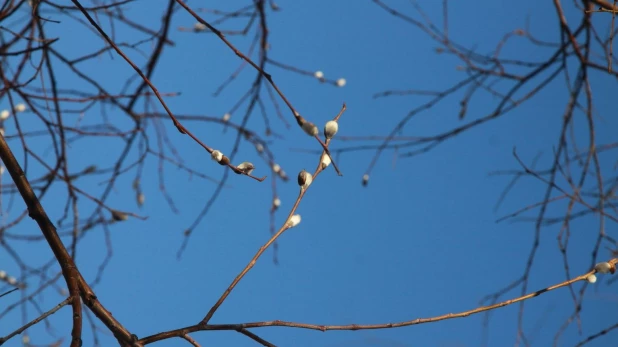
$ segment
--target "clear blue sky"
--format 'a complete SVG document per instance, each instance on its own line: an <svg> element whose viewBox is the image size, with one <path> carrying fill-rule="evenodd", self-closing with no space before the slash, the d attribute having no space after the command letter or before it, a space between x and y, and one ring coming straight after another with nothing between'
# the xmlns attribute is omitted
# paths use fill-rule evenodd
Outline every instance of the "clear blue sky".
<svg viewBox="0 0 618 347"><path fill-rule="evenodd" d="M374 151L347 152L337 160L344 175L339 178L331 167L315 181L298 210L303 222L279 238L279 265L274 265L269 249L212 318L212 323L235 323L276 319L321 324L362 324L395 322L473 309L483 296L504 287L523 273L535 230L533 222L495 223L498 218L542 199L546 187L532 178L523 178L496 212L494 208L510 177L488 175L493 171L520 168L511 153L514 146L527 164L541 151L540 168L550 165L568 95L560 76L541 94L513 112L447 141L425 155L393 161L393 152L384 152L365 189L360 183ZM110 227L113 256L96 291L100 300L126 328L140 337L198 322L269 236L269 210L273 195L270 178L262 184L234 174L205 219L196 229L181 260L175 258L183 236L217 186L166 164L165 183L180 213L174 215L159 190L158 160L149 158L141 181L147 203L139 210L131 186L135 174L123 175L107 203L116 208L148 216L146 222L134 218ZM373 94L390 89L443 90L463 76L454 58L434 53L438 45L417 29L390 15L369 1L319 1L278 1L282 11L268 14L272 59L310 71L322 70L328 79L346 78L347 85L340 89L269 65L269 72L300 113L320 126L335 116L344 101L348 106L338 136L386 135L407 112L429 99L419 96L372 99ZM181 96L165 98L174 113L222 117L246 91L256 73L248 68L216 99L211 95L241 61L214 35L171 30L175 47L167 46L152 80L161 92L182 92ZM278 346L444 346L480 346L483 340L482 315L397 329L326 333L290 328L261 328L253 331ZM451 2L449 9L451 38L482 53L490 52L505 33L523 27L528 18L532 32L543 40L558 40L558 23L552 3L483 1ZM313 170L320 157L297 149L318 149L317 144L295 127L286 130L263 93L273 130L285 137L270 144L278 162L293 180L276 185L283 204L276 218L279 227L299 191L294 178L301 169ZM568 289L561 289L527 302L524 328L533 346L548 346L574 307ZM617 289L601 280L587 292L582 315L582 336L572 324L558 345L568 346L618 320ZM556 240L559 224L543 228L539 253L531 275L531 291L566 280ZM410 122L401 135L427 136L458 126L459 97L454 96ZM572 238L569 259L573 276L588 271L599 218L589 216L571 222ZM62 22L45 24L61 39L54 46L75 58L104 45L93 33L65 17ZM612 102L616 90L610 79L592 76L599 127L598 144L614 141L618 124ZM224 173L196 143L178 133L168 119L162 122L186 165L218 179ZM76 172L92 164L115 162L121 142L89 140L73 144L71 164ZM131 69L119 56L106 54L83 67L111 91L120 92ZM516 337L518 305L493 310L487 337L489 346L513 346ZM76 262L87 279L93 280L107 251L103 230L97 229L82 240ZM231 150L235 134L211 123L185 122L187 126L207 144L228 154ZM201 332L191 335L204 346L253 346L257 343L236 332ZM134 21L158 28L166 1L142 1L129 5ZM515 37L504 49L503 57L546 59L551 50L534 47ZM47 262L51 254L43 245L15 244L30 265ZM255 175L272 175L251 145L243 142L236 162L247 160L256 163ZM41 201L55 222L61 217L64 202L52 194L67 194L60 185ZM471 104L466 120L482 117L497 100L485 95ZM56 336L69 336L70 308L65 308L51 319ZM15 311L0 321L0 336L19 326L21 312ZM58 63L60 88L78 88L80 82ZM29 331L35 345L52 342L41 323ZM440 24L440 1L419 1L430 17ZM38 305L45 311L63 299L57 292L47 291ZM181 9L173 18L173 27L192 27L195 20ZM118 25L114 36L117 42L138 40L133 31ZM0 251L0 265L8 272L18 273L18 267L6 253ZM236 10L247 1L207 2L221 10ZM254 29L246 37L230 36L230 41L246 52ZM13 232L36 233L36 224L27 218ZM257 110L248 124L263 136L264 124ZM391 1L392 5L419 19L409 2ZM84 122L101 120L100 106L85 112ZM127 126L125 116L107 107L107 117ZM81 189L101 190L100 178L84 181ZM589 346L607 346L618 339L615 332ZM612 155L600 158L609 178L615 159ZM155 343L161 347L189 345L178 338ZM559 204L549 209L549 215L561 217L566 204ZM84 327L84 346L93 345L88 323ZM114 338L100 333L102 346L113 346ZM21 212L22 201L14 201L8 216ZM220 29L238 29L241 20L220 25ZM19 296L0 298L0 309ZM127 50L132 59L144 62L138 51ZM606 233L616 235L616 226L608 221ZM332 149L351 145L334 139ZM519 296L519 289L507 294L504 299ZM576 12L568 12L569 20L579 20ZM7 98L0 100L0 109L8 108ZM294 124L291 114L283 109L287 121ZM37 315L29 305L29 320ZM45 143L34 143L35 148L47 148ZM6 346L21 345L17 338ZM201 6L203 2L191 1L190 6ZM93 208L86 202L84 215ZM603 249L601 259L610 257Z"/></svg>

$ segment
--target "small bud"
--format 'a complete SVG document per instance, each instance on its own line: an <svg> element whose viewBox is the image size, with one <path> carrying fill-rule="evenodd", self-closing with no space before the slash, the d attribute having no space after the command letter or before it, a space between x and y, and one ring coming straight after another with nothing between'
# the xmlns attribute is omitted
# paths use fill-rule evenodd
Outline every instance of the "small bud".
<svg viewBox="0 0 618 347"><path fill-rule="evenodd" d="M17 283L17 279L15 277L9 276L6 280L8 284L12 285L16 285Z"/></svg>
<svg viewBox="0 0 618 347"><path fill-rule="evenodd" d="M346 79L342 78L341 78L336 81L336 85L339 87L344 87L346 84Z"/></svg>
<svg viewBox="0 0 618 347"><path fill-rule="evenodd" d="M593 284L597 281L597 277L593 274L587 277L588 282L592 284Z"/></svg>
<svg viewBox="0 0 618 347"><path fill-rule="evenodd" d="M273 200L273 204L274 208L278 208L281 204L281 200L277 197Z"/></svg>
<svg viewBox="0 0 618 347"><path fill-rule="evenodd" d="M607 262L602 262L597 264L596 264L594 268L598 273L603 273L603 274L611 272L612 268L611 264L610 264Z"/></svg>
<svg viewBox="0 0 618 347"><path fill-rule="evenodd" d="M7 110L2 110L0 113L0 120L5 120L9 118L10 116L10 112Z"/></svg>
<svg viewBox="0 0 618 347"><path fill-rule="evenodd" d="M324 169L330 165L331 164L331 160L329 156L325 153L322 155L321 162L322 169Z"/></svg>
<svg viewBox="0 0 618 347"><path fill-rule="evenodd" d="M223 166L225 166L229 164L230 162L229 158L224 155L223 156L220 161L218 161L219 164Z"/></svg>
<svg viewBox="0 0 618 347"><path fill-rule="evenodd" d="M338 130L338 124L336 121L332 121L332 120L327 122L324 128L324 137L325 135L326 139L330 139L334 137Z"/></svg>
<svg viewBox="0 0 618 347"><path fill-rule="evenodd" d="M5 279L7 275L6 271L2 270L0 270L0 279Z"/></svg>
<svg viewBox="0 0 618 347"><path fill-rule="evenodd" d="M319 131L317 127L313 123L309 122L305 122L304 124L303 122L302 129L310 136L315 136L317 135Z"/></svg>
<svg viewBox="0 0 618 347"><path fill-rule="evenodd" d="M278 173L278 174L282 180L287 181L288 179L288 177L285 171L284 170L280 170Z"/></svg>
<svg viewBox="0 0 618 347"><path fill-rule="evenodd" d="M221 161L224 156L219 150L213 150L211 153L211 157L214 161L219 162Z"/></svg>
<svg viewBox="0 0 618 347"><path fill-rule="evenodd" d="M296 214L291 217L290 218L287 223L288 227L291 228L297 226L301 221L301 216L298 214Z"/></svg>
<svg viewBox="0 0 618 347"><path fill-rule="evenodd" d="M298 181L299 187L300 185L302 189L306 189L312 182L313 177L310 173L305 170L303 170L299 173L298 177Z"/></svg>
<svg viewBox="0 0 618 347"><path fill-rule="evenodd" d="M206 25L200 22L198 22L194 24L194 30L197 31L204 31L208 29Z"/></svg>
<svg viewBox="0 0 618 347"><path fill-rule="evenodd" d="M120 211L112 210L112 218L116 221L124 221L128 220L128 216L127 214Z"/></svg>
<svg viewBox="0 0 618 347"><path fill-rule="evenodd" d="M243 173L248 175L251 174L255 167L252 163L248 162L244 162L240 164L236 167L241 171L236 173Z"/></svg>
<svg viewBox="0 0 618 347"><path fill-rule="evenodd" d="M140 206L140 207L144 204L145 200L145 196L142 192L138 193L136 198L138 206Z"/></svg>
<svg viewBox="0 0 618 347"><path fill-rule="evenodd" d="M257 152L260 153L262 153L264 149L263 145L260 143L256 143L255 147Z"/></svg>
<svg viewBox="0 0 618 347"><path fill-rule="evenodd" d="M91 165L87 167L83 170L84 175L85 174L89 174L95 172L97 170L97 166L95 165Z"/></svg>
<svg viewBox="0 0 618 347"><path fill-rule="evenodd" d="M222 119L223 119L224 122L230 121L228 120L231 118L231 114L229 113L225 113Z"/></svg>
<svg viewBox="0 0 618 347"><path fill-rule="evenodd" d="M133 182L132 186L134 190L137 190L140 186L140 181L139 179L135 179Z"/></svg>
<svg viewBox="0 0 618 347"><path fill-rule="evenodd" d="M318 79L323 79L324 77L324 75L322 71L316 71L314 74L314 76Z"/></svg>
<svg viewBox="0 0 618 347"><path fill-rule="evenodd" d="M364 174L362 178L362 184L363 186L367 186L368 184L369 176L368 174Z"/></svg>
<svg viewBox="0 0 618 347"><path fill-rule="evenodd" d="M18 103L20 104L15 105L15 112L22 112L26 111L26 105L22 103Z"/></svg>

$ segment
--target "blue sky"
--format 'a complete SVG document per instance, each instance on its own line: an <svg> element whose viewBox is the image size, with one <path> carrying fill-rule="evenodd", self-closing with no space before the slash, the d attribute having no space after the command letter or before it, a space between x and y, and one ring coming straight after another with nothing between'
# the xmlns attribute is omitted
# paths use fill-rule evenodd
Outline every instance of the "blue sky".
<svg viewBox="0 0 618 347"><path fill-rule="evenodd" d="M473 309L484 295L497 291L521 275L533 241L533 222L495 222L501 217L542 199L546 186L533 178L523 178L496 211L495 206L511 177L489 175L492 171L521 169L512 154L513 147L528 165L540 151L539 167L548 167L552 160L568 95L560 76L539 95L507 115L448 140L425 155L394 160L393 151L384 152L364 189L360 184L374 151L354 151L339 156L340 178L330 167L314 182L298 210L303 222L279 238L279 265L272 264L272 250L267 251L215 314L211 323L235 323L276 319L319 324L366 324L402 321ZM261 183L233 174L209 213L195 230L180 261L176 255L187 229L217 186L166 164L164 182L180 213L173 213L159 189L158 161L150 157L140 181L147 200L142 209L137 207L131 187L135 174L122 175L108 201L112 207L149 217L144 221L133 218L109 227L113 255L100 283L94 288L100 300L126 328L140 337L197 323L269 236L269 210L272 199L271 179ZM435 53L436 43L414 27L386 13L370 1L319 1L308 2L280 1L281 12L268 12L272 59L310 71L322 70L328 79L346 78L347 86L340 88L269 65L272 77L301 114L320 126L336 115L344 101L349 108L340 120L340 136L386 135L407 112L429 100L422 96L372 98L378 91L414 89L443 90L463 77L455 58ZM241 61L216 36L173 29L170 37L177 45L166 48L152 80L161 92L181 92L181 96L165 98L173 113L222 117L247 90L256 73L248 68L218 98L211 95ZM493 311L486 337L482 325L484 315L396 329L326 333L290 328L261 328L252 331L278 346L480 346L485 340L489 346L513 345L517 335L517 304ZM449 3L450 38L481 53L490 53L505 33L522 27L528 19L531 31L540 39L556 41L559 26L550 2L503 2L485 1ZM269 144L278 162L293 180L276 183L282 206L275 218L279 227L298 193L295 176L302 169L313 170L319 161L316 143L295 126L288 130L276 116L265 92L264 99L273 129L284 137ZM548 346L574 307L568 289L561 289L527 302L524 329L533 346ZM573 323L557 345L570 346L616 321L618 308L617 290L601 281L587 290L580 335ZM540 248L530 279L531 291L566 280L556 240L559 224L542 228ZM403 136L429 136L457 126L461 93L420 114L404 128ZM588 271L599 222L597 216L573 220L569 260L573 276ZM599 72L592 72L598 143L614 142L617 123L611 103L614 84ZM74 58L104 45L93 33L65 17L61 23L48 23L50 32L61 38L54 46ZM116 160L122 143L91 138L71 145L71 165L76 172L92 164L105 168ZM186 165L219 180L224 173L196 143L178 133L167 118L161 123ZM82 66L112 92L120 92L132 69L119 57L106 54ZM108 250L103 229L95 229L81 241L76 262L86 278L92 281ZM211 147L230 153L236 134L211 123L186 121L184 125ZM158 27L166 2L131 3L127 14L147 26ZM203 345L252 346L256 343L235 332L202 332L191 335ZM552 51L515 38L503 50L503 57L545 60ZM51 254L43 244L15 243L15 248L30 265L48 262ZM62 216L66 188L58 184L41 202L55 222ZM251 144L243 142L235 162L255 162L257 176L272 175ZM466 120L483 117L497 100L485 94L472 100ZM68 336L70 311L67 307L51 318L56 336ZM82 82L58 63L61 88L76 88ZM19 326L22 312L14 311L2 320L0 336ZM64 298L50 289L37 303L46 311ZM429 16L440 24L441 2L419 1ZM53 341L40 324L29 331L35 345ZM114 29L117 42L140 40L134 32L121 25ZM21 212L21 201L2 200L6 220ZM195 20L179 9L171 27L192 27ZM106 107L107 117L121 127L130 125L122 112ZM600 156L607 177L615 176L615 155ZM7 272L19 273L18 267L5 252L0 252L0 263ZM84 179L81 188L101 192L103 177ZM16 233L36 234L36 226L29 218L12 230ZM256 111L247 125L264 137L264 122ZM84 112L84 122L98 123L103 112L98 106ZM246 52L254 29L246 37L230 36L232 43ZM409 16L420 18L409 2L390 2ZM563 216L567 204L556 204L547 211L552 216ZM230 1L216 8L229 11L243 6L245 1ZM605 346L615 338L615 332L588 345ZM178 339L157 342L156 346L189 345ZM92 345L91 329L85 324L84 346ZM238 29L242 20L221 24L220 29ZM102 346L113 345L113 337L99 333ZM578 14L565 4L568 20L578 21ZM32 147L44 152L47 144L33 139ZM617 227L608 220L605 232L615 236ZM126 50L131 58L144 63L138 51ZM334 138L332 149L352 145ZM32 175L40 178L41 168L32 163ZM18 297L0 298L1 308ZM294 124L291 114L283 109L287 122ZM519 289L509 293L504 299L519 296ZM84 216L94 207L85 201ZM609 258L609 251L601 250L601 259ZM29 305L29 320L37 315ZM21 345L17 338L6 345ZM9 107L5 97L0 108ZM536 210L525 216L536 217Z"/></svg>

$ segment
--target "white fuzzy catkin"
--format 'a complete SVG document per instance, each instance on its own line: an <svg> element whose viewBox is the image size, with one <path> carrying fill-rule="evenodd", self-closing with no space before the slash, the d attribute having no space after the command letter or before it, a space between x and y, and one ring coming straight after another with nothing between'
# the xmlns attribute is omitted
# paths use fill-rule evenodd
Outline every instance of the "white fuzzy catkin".
<svg viewBox="0 0 618 347"><path fill-rule="evenodd" d="M26 111L26 105L22 103L20 103L15 106L15 112L22 112Z"/></svg>
<svg viewBox="0 0 618 347"><path fill-rule="evenodd" d="M593 284L597 281L597 277L593 274L587 277L588 282L592 284Z"/></svg>
<svg viewBox="0 0 618 347"><path fill-rule="evenodd" d="M314 74L314 75L317 79L321 79L324 78L324 75L322 71L316 71Z"/></svg>
<svg viewBox="0 0 618 347"><path fill-rule="evenodd" d="M338 123L335 121L331 120L326 123L324 129L324 135L326 139L330 139L334 137L338 130Z"/></svg>
<svg viewBox="0 0 618 347"><path fill-rule="evenodd" d="M221 161L223 157L223 153L218 150L214 150L211 152L211 156L214 161L219 162Z"/></svg>
<svg viewBox="0 0 618 347"><path fill-rule="evenodd" d="M255 167L251 162L243 162L237 166L237 168L246 174L251 174L253 171Z"/></svg>
<svg viewBox="0 0 618 347"><path fill-rule="evenodd" d="M602 262L595 265L595 270L599 273L604 273L602 274L608 273L610 272L612 267L611 266L608 262Z"/></svg>
<svg viewBox="0 0 618 347"><path fill-rule="evenodd" d="M273 200L273 205L276 209L277 208L281 205L281 200L277 197Z"/></svg>
<svg viewBox="0 0 618 347"><path fill-rule="evenodd" d="M206 25L200 22L196 22L194 25L194 30L197 31L204 31L208 29Z"/></svg>
<svg viewBox="0 0 618 347"><path fill-rule="evenodd" d="M10 112L7 110L4 110L0 111L0 120L5 120L9 118L10 116Z"/></svg>
<svg viewBox="0 0 618 347"><path fill-rule="evenodd" d="M287 223L288 227L291 228L297 226L301 221L301 216L298 214L296 214L291 217L290 218Z"/></svg>
<svg viewBox="0 0 618 347"><path fill-rule="evenodd" d="M345 86L347 82L346 79L342 78L341 78L336 81L336 85L339 87L343 87Z"/></svg>
<svg viewBox="0 0 618 347"><path fill-rule="evenodd" d="M145 196L144 194L140 192L137 196L137 203L140 207L141 206L144 204L145 200Z"/></svg>
<svg viewBox="0 0 618 347"><path fill-rule="evenodd" d="M224 122L230 121L228 120L231 118L231 114L229 113L225 113L222 119L223 119Z"/></svg>
<svg viewBox="0 0 618 347"><path fill-rule="evenodd" d="M315 136L317 135L319 131L317 127L313 123L309 122L305 122L302 126L302 129L310 136Z"/></svg>
<svg viewBox="0 0 618 347"><path fill-rule="evenodd" d="M362 178L362 185L365 186L368 184L369 176L368 174L364 174Z"/></svg>
<svg viewBox="0 0 618 347"><path fill-rule="evenodd" d="M329 156L328 155L324 153L322 156L321 161L321 165L323 170L331 164L331 160Z"/></svg>

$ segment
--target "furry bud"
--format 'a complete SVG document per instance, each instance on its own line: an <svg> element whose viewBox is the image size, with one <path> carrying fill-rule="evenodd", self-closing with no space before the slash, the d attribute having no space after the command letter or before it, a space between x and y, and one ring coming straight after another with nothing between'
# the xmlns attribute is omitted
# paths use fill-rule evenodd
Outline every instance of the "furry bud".
<svg viewBox="0 0 618 347"><path fill-rule="evenodd" d="M145 200L145 196L142 192L138 193L136 198L138 206L142 206L144 204Z"/></svg>
<svg viewBox="0 0 618 347"><path fill-rule="evenodd" d="M338 123L335 121L332 120L327 122L324 128L324 135L326 139L330 139L334 137L338 130Z"/></svg>
<svg viewBox="0 0 618 347"><path fill-rule="evenodd" d="M221 161L224 156L219 150L214 150L211 152L211 156L214 161L219 162Z"/></svg>
<svg viewBox="0 0 618 347"><path fill-rule="evenodd" d="M602 262L597 264L596 264L594 268L598 273L603 273L603 274L611 272L613 273L612 270L612 265L607 262Z"/></svg>
<svg viewBox="0 0 618 347"><path fill-rule="evenodd" d="M310 136L315 136L317 135L319 131L317 127L313 123L309 122L304 122L302 125L302 129Z"/></svg>
<svg viewBox="0 0 618 347"><path fill-rule="evenodd" d="M368 174L364 174L362 178L362 184L363 186L367 186L368 184L369 176Z"/></svg>
<svg viewBox="0 0 618 347"><path fill-rule="evenodd" d="M194 24L194 30L197 31L204 31L208 29L206 25L200 22L198 22Z"/></svg>
<svg viewBox="0 0 618 347"><path fill-rule="evenodd" d="M257 152L260 153L262 153L264 150L264 148L262 144L260 143L256 143L255 147Z"/></svg>
<svg viewBox="0 0 618 347"><path fill-rule="evenodd" d="M20 104L15 105L15 112L25 112L26 110L26 105L22 103L18 103Z"/></svg>
<svg viewBox="0 0 618 347"><path fill-rule="evenodd" d="M113 220L118 221L127 221L129 216L125 213L120 211L114 210L112 210L112 216Z"/></svg>
<svg viewBox="0 0 618 347"><path fill-rule="evenodd" d="M329 156L325 153L323 155L322 153L321 164L322 169L324 169L330 165L331 164L331 160Z"/></svg>
<svg viewBox="0 0 618 347"><path fill-rule="evenodd" d="M291 217L290 218L287 223L288 227L291 228L297 226L301 221L301 216L298 214L296 214Z"/></svg>
<svg viewBox="0 0 618 347"><path fill-rule="evenodd" d="M303 170L299 173L298 178L298 183L301 188L306 189L312 182L313 177L312 176L310 173L305 170Z"/></svg>
<svg viewBox="0 0 618 347"><path fill-rule="evenodd" d="M252 173L255 167L252 163L248 162L244 162L240 164L236 167L241 171L236 173L243 173L249 175Z"/></svg>

